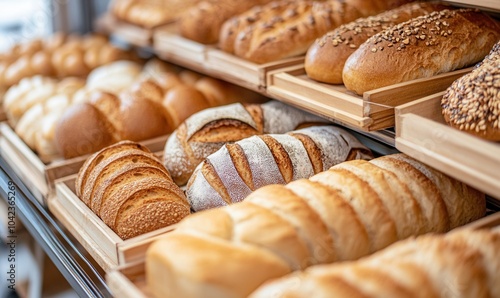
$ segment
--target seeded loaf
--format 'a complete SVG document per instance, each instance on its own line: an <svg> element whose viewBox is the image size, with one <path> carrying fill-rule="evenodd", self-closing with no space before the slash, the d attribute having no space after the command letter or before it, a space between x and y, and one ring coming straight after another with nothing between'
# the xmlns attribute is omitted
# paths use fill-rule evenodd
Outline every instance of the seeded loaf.
<svg viewBox="0 0 500 298"><path fill-rule="evenodd" d="M500 261L495 252L500 244L500 232L492 230L469 230L463 229L444 235L427 235L402 241L393 245L382 251L362 260L329 265L315 266L301 272L297 272L266 284L250 296L251 298L268 297L390 297L452 297L456 298L475 297L496 297L500 295L500 286L497 273L500 268Z"/></svg>
<svg viewBox="0 0 500 298"><path fill-rule="evenodd" d="M441 101L442 111L445 121L451 126L468 133L489 140L496 141L500 141L500 42L497 42L487 57L470 73L456 80L447 90Z"/></svg>
<svg viewBox="0 0 500 298"><path fill-rule="evenodd" d="M410 236L431 232L444 232L483 216L485 212L485 200L484 195L404 155L397 154L366 161L358 160L341 163L308 179L300 179L284 185L268 185L254 191L242 202L194 214L179 223L176 230L151 245L146 253L146 277L148 288L155 297L246 297L264 282L282 276L286 272L305 269L311 266L339 261L355 260L384 248L396 241ZM378 165L397 165L388 170ZM436 226L430 225L436 220L443 224ZM426 193L432 193L432 197L426 197Z"/></svg>
<svg viewBox="0 0 500 298"><path fill-rule="evenodd" d="M183 191L173 182L170 176L157 157L146 148L136 142L123 141L105 148L89 157L79 171L75 184L76 193L89 208L97 215L122 239L127 239L176 223L191 212Z"/></svg>
<svg viewBox="0 0 500 298"><path fill-rule="evenodd" d="M456 10L444 10L415 18L409 21L399 24L373 36L363 44L347 59L343 71L343 80L346 88L360 95L367 91L415 79L428 77L469 66L482 60L493 46L500 38L500 25L488 15L477 10L471 9L458 9Z"/></svg>
<svg viewBox="0 0 500 298"><path fill-rule="evenodd" d="M166 142L163 159L165 165L178 185L185 185L198 164L203 161L206 157L220 149L224 144L237 141L255 135L270 133L285 133L298 128L302 125L327 122L326 120L277 101L272 101L262 104L248 104L244 105L239 103L204 110L191 116L174 131Z"/></svg>
<svg viewBox="0 0 500 298"><path fill-rule="evenodd" d="M371 158L371 152L355 138L344 130L333 126L314 126L282 134L270 134L250 137L231 144L227 144L216 152L210 155L197 166L187 185L186 194L193 210L198 211L223 206L241 201L253 191L266 185L273 184L285 184L298 179L308 178L346 160Z"/></svg>
<svg viewBox="0 0 500 298"><path fill-rule="evenodd" d="M356 49L370 37L388 28L421 15L427 14L433 11L441 10L447 8L448 6L431 3L411 3L389 10L377 15L364 18L360 18L352 22L342 25L336 29L324 35L315 41L308 50L305 59L305 69L308 76L313 79L322 82L334 84L342 84L342 72L346 60Z"/></svg>

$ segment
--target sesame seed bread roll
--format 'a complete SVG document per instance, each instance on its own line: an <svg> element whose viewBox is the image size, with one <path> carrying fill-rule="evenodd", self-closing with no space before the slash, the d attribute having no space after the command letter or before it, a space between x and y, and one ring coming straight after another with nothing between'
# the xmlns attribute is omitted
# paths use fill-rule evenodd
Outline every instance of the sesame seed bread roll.
<svg viewBox="0 0 500 298"><path fill-rule="evenodd" d="M411 19L415 17L427 14L433 11L445 9L447 6L431 3L410 3L397 8L392 9L377 15L358 19L350 23L342 25L336 29L324 35L316 41L308 50L305 59L305 69L308 76L313 79L322 82L334 84L342 84L342 73L345 62L350 55L363 43L370 37L388 28Z"/></svg>
<svg viewBox="0 0 500 298"><path fill-rule="evenodd" d="M487 140L496 141L500 141L500 41L493 48L488 56L470 73L456 80L446 91L441 101L442 111L445 120L449 125L458 129Z"/></svg>
<svg viewBox="0 0 500 298"><path fill-rule="evenodd" d="M415 79L426 78L472 65L482 60L488 53L492 47L500 38L500 24L488 15L475 9L458 9L456 10L444 10L428 14L397 25L371 37L363 44L347 59L343 71L343 80L346 88L360 95L367 91Z"/></svg>

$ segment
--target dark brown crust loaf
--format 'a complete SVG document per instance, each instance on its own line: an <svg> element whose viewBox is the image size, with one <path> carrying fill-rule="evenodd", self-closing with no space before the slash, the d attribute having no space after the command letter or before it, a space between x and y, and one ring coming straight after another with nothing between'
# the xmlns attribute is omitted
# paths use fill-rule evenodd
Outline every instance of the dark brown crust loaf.
<svg viewBox="0 0 500 298"><path fill-rule="evenodd" d="M456 10L444 10L413 19L409 21L390 28L372 37L350 56L346 62L343 71L343 80L346 87L358 94L362 94L367 91L398 83L415 79L428 77L472 65L484 58L492 47L500 38L500 27L496 21L486 14L474 9L458 9Z"/></svg>
<svg viewBox="0 0 500 298"><path fill-rule="evenodd" d="M500 141L500 41L493 48L488 56L470 73L456 80L446 91L441 102L443 116L446 122L451 126L468 133L489 140L496 141Z"/></svg>

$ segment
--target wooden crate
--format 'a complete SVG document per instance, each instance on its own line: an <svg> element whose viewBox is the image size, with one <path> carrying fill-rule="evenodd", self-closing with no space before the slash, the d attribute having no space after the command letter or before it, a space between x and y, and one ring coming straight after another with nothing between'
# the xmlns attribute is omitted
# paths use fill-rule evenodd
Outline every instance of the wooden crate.
<svg viewBox="0 0 500 298"><path fill-rule="evenodd" d="M410 81L365 92L362 97L349 91L342 85L335 85L320 83L307 77L303 64L268 73L267 94L270 96L349 126L366 131L373 131L391 127L395 125L394 112L394 107L443 90L450 86L453 81L469 72L471 68L438 75L431 78L421 79Z"/></svg>
<svg viewBox="0 0 500 298"><path fill-rule="evenodd" d="M49 163L44 163L19 137L6 122L0 123L0 144L1 154L12 168L16 175L20 177L37 200L46 206L46 200L50 194L54 192L54 181L59 178L65 177L77 173L89 155L64 160L64 159L53 161ZM153 152L162 151L169 135L165 135L159 137L141 142Z"/></svg>
<svg viewBox="0 0 500 298"><path fill-rule="evenodd" d="M444 91L401 106L396 108L396 148L405 153L433 167L446 174L464 182L482 191L500 201L500 144L484 140L453 128L445 124L441 111L440 104Z"/></svg>
<svg viewBox="0 0 500 298"><path fill-rule="evenodd" d="M149 29L145 28L129 23L122 21L118 19L110 13L107 13L97 19L94 25L95 31L103 33L103 34L110 35L130 44L135 46L144 47L151 47L153 43L153 37L154 29Z"/></svg>
<svg viewBox="0 0 500 298"><path fill-rule="evenodd" d="M123 266L120 266L106 273L106 281L112 292L115 297L132 298L151 298L152 296L148 290L145 274L145 261L140 261ZM491 215L457 229L482 229L500 226L500 211Z"/></svg>
<svg viewBox="0 0 500 298"><path fill-rule="evenodd" d="M53 214L80 243L95 260L100 267L107 271L117 266L144 259L144 253L148 246L158 237L174 229L175 225L170 226L135 237L125 240L122 239L112 230L89 208L76 196L74 189L76 174L59 180L55 182L56 194L51 196L48 201L48 205L49 209Z"/></svg>

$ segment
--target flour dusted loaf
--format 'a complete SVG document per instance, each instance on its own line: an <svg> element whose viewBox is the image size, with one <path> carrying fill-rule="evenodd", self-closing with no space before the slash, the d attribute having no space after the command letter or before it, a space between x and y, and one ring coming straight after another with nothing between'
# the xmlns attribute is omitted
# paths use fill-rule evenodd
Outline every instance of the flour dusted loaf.
<svg viewBox="0 0 500 298"><path fill-rule="evenodd" d="M329 265L315 266L301 272L297 272L264 285L251 295L252 298L269 297L408 297L452 297L457 298L500 297L500 283L498 283L498 270L500 270L500 261L497 250L500 245L500 232L492 230L468 230L464 229L444 235L427 235L402 241L391 246L382 251L362 260Z"/></svg>
<svg viewBox="0 0 500 298"><path fill-rule="evenodd" d="M482 60L488 53L492 47L500 38L500 27L498 22L485 13L472 9L458 9L454 10L443 10L425 15L397 25L371 37L363 44L347 59L343 71L343 81L347 89L351 90L358 94L362 94L367 91L411 80L430 77L435 75L469 66Z"/></svg>
<svg viewBox="0 0 500 298"><path fill-rule="evenodd" d="M313 79L322 82L334 84L343 84L342 73L346 61L353 52L370 37L388 28L416 17L447 8L448 6L432 3L419 2L417 3L411 3L386 11L374 16L370 16L366 18L360 18L352 22L343 25L317 39L309 48L306 55L304 67L308 76Z"/></svg>
<svg viewBox="0 0 500 298"><path fill-rule="evenodd" d="M76 193L84 203L123 239L127 239L139 235L176 223L191 212L184 194L173 181L159 159L146 148L138 143L127 141L123 141L105 148L90 156L85 162L78 174L75 185Z"/></svg>
<svg viewBox="0 0 500 298"><path fill-rule="evenodd" d="M489 140L496 141L500 141L500 42L497 42L487 57L470 73L456 80L446 91L441 101L442 111L445 121L451 126L468 133Z"/></svg>
<svg viewBox="0 0 500 298"><path fill-rule="evenodd" d="M277 101L271 101L263 104L235 104L208 109L192 115L173 132L166 143L163 157L165 165L178 185L185 185L197 165L207 157L221 148L226 143L238 141L251 136L270 133L281 134L297 129L302 125L328 122L326 120Z"/></svg>
<svg viewBox="0 0 500 298"><path fill-rule="evenodd" d="M227 144L217 151L209 156L197 166L187 185L186 194L191 206L194 211L198 211L223 206L241 201L253 191L266 185L273 184L285 184L295 180L308 178L346 160L359 159L368 159L372 157L370 150L363 145L354 137L346 131L334 126L314 126L282 134L270 134L250 137L231 144Z"/></svg>
<svg viewBox="0 0 500 298"><path fill-rule="evenodd" d="M341 163L308 179L300 179L284 185L267 185L253 192L242 202L193 214L181 221L175 231L166 235L151 245L146 253L146 277L149 289L154 297L246 297L264 282L313 265L357 259L384 248L400 239L429 232L444 232L483 216L485 212L485 197L478 192L405 155L397 154L374 159L370 161L357 160Z"/></svg>

